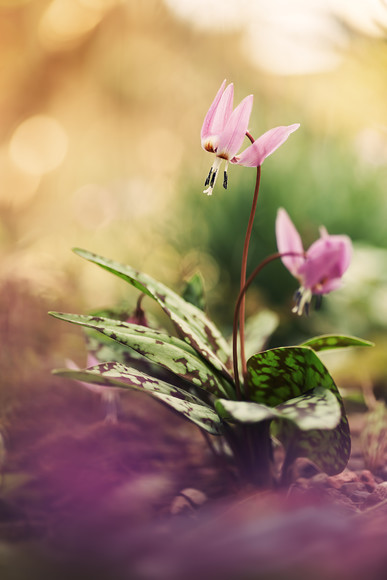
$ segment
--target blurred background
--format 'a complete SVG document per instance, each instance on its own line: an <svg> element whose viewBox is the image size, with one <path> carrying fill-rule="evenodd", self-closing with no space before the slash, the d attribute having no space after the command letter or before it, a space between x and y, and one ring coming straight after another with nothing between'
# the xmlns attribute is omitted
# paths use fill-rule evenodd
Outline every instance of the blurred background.
<svg viewBox="0 0 387 580"><path fill-rule="evenodd" d="M247 307L249 315L267 307L278 313L281 323L270 344L290 344L317 333L341 331L376 340L383 354L387 321L387 200L385 187L387 171L387 3L383 0L146 0L0 0L0 326L6 345L0 360L7 386L29 380L33 366L49 371L54 363L62 367L65 356L81 359L79 334L47 318L46 311L59 308L80 312L121 303L134 306L138 295L118 279L73 255L70 249L76 245L137 267L180 291L186 278L199 269L204 277L210 314L227 334L230 330L234 303L237 295L241 254L255 180L255 170L232 165L227 192L218 184L211 199L201 193L213 157L200 148L200 131L204 116L223 79L235 83L235 104L248 94L255 94L250 130L255 138L271 127L299 122L302 127L264 164L258 210L251 244L249 270L275 249L274 224L278 206L285 207L308 245L315 240L323 223L330 233L349 234L355 243L353 262L342 289L323 300L323 309L309 318L297 319L289 313L297 284L280 263L270 264L249 294ZM379 374L386 374L383 356L374 366Z"/></svg>

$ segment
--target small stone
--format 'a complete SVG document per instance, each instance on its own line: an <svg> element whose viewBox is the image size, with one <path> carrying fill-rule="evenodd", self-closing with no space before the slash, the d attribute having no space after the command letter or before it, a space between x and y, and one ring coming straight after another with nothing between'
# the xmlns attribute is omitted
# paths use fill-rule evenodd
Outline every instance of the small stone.
<svg viewBox="0 0 387 580"><path fill-rule="evenodd" d="M325 487L329 485L329 476L325 473L319 473L315 475L310 479L310 480L313 485L313 487Z"/></svg>
<svg viewBox="0 0 387 580"><path fill-rule="evenodd" d="M359 477L360 480L364 485L367 490L367 491L371 492L375 489L377 484L373 475L369 470L362 470Z"/></svg>
<svg viewBox="0 0 387 580"><path fill-rule="evenodd" d="M365 490L365 484L358 482L351 482L341 485L340 491L352 500L355 504L359 505L364 503L368 498L371 493Z"/></svg>
<svg viewBox="0 0 387 580"><path fill-rule="evenodd" d="M369 495L365 503L365 506L368 507L372 506L387 500L387 482L383 482L381 483L375 487L374 491Z"/></svg>
<svg viewBox="0 0 387 580"><path fill-rule="evenodd" d="M342 491L337 489L333 488L327 488L325 491L326 498L330 500L335 506L339 507L342 512L350 514L357 513L359 510L355 502L345 494L341 492Z"/></svg>
<svg viewBox="0 0 387 580"><path fill-rule="evenodd" d="M343 484L353 482L359 481L359 477L358 476L355 472L350 470L347 467L344 471L339 474L336 475L329 478L331 485L337 489L341 488Z"/></svg>

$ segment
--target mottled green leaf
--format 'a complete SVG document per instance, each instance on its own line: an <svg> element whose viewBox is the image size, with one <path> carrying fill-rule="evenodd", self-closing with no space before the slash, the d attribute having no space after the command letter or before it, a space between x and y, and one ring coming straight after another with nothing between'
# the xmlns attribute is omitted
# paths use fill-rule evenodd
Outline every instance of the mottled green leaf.
<svg viewBox="0 0 387 580"><path fill-rule="evenodd" d="M99 317L59 313L54 312L50 314L63 320L96 330L108 337L134 350L151 361L161 365L179 377L214 394L228 397L227 392L214 372L202 359L198 357L196 351L183 341L179 339L149 328L117 320Z"/></svg>
<svg viewBox="0 0 387 580"><path fill-rule="evenodd" d="M341 472L346 466L350 457L351 445L351 441L349 427L346 416L343 413L341 419L337 427L331 430L323 429L315 429L303 431L294 424L289 421L284 421L280 423L278 432L276 434L278 438L283 444L287 453L286 463L289 465L298 457L305 457L311 460L322 470L330 475L334 475Z"/></svg>
<svg viewBox="0 0 387 580"><path fill-rule="evenodd" d="M187 282L182 294L183 299L188 302L192 304L204 312L206 305L204 287L204 283L203 278L200 273L195 273Z"/></svg>
<svg viewBox="0 0 387 580"><path fill-rule="evenodd" d="M232 401L224 399L219 399L215 401L215 408L218 413L223 419L240 423L247 423L245 424L257 423L265 420L269 420L280 417L280 415L276 410L266 406L252 402L238 401Z"/></svg>
<svg viewBox="0 0 387 580"><path fill-rule="evenodd" d="M282 419L287 419L295 423L301 430L306 431L314 429L333 429L339 424L341 417L341 410L339 402L333 393L325 388L318 387L298 397L290 400L277 406L276 410L280 415Z"/></svg>
<svg viewBox="0 0 387 580"><path fill-rule="evenodd" d="M95 357L98 363L109 362L118 362L128 367L133 367L153 377L171 382L170 374L163 367L152 362L133 350L111 339L99 332L92 329L86 329L86 337L87 351Z"/></svg>
<svg viewBox="0 0 387 580"><path fill-rule="evenodd" d="M335 396L340 398L337 388L330 374L321 361L311 348L305 347L281 347L259 353L250 358L247 363L248 374L247 381L249 397L252 401L274 407L299 396L316 387L322 387L332 391Z"/></svg>
<svg viewBox="0 0 387 580"><path fill-rule="evenodd" d="M75 253L107 270L123 279L150 297L157 301L164 311L173 321L180 336L192 346L202 357L206 359L229 380L233 380L227 368L230 364L230 357L229 346L217 328L201 310L188 302L167 287L151 277L132 268L81 249L74 249Z"/></svg>
<svg viewBox="0 0 387 580"><path fill-rule="evenodd" d="M303 431L314 429L332 429L337 426L341 418L341 412L340 405L336 397L329 390L322 388L316 388L301 396L290 400L274 408L264 405L252 402L238 401L231 401L223 399L218 399L215 403L215 407L219 415L225 420L234 421L241 423L257 423L266 420L275 420L277 419L290 421L295 424Z"/></svg>
<svg viewBox="0 0 387 580"><path fill-rule="evenodd" d="M325 471L330 474L338 473L346 466L350 452L350 437L348 423L340 394L329 372L311 348L302 346L278 348L254 355L248 362L248 380L249 390L252 400L276 408L277 412L287 413L287 419L293 415L293 420L301 421L302 430L292 420L279 420L277 435L287 451L287 465L299 456L309 458ZM324 428L308 428L316 426L312 421L319 420L319 411L312 420L305 417L305 423L300 414L297 420L294 414L296 408L291 408L294 402L288 400L300 398L303 394L308 398L310 389L320 389L328 391L335 397L340 409L340 421L335 428L328 428L326 422L328 410L333 400L328 394L325 401L320 400L321 407L324 411L320 418L324 421ZM333 422L337 420L337 407L334 411L332 403Z"/></svg>
<svg viewBox="0 0 387 580"><path fill-rule="evenodd" d="M350 347L366 347L375 346L372 342L354 337L350 336L342 335L322 335L317 337L312 338L305 342L300 346L307 346L311 348L315 351L319 351L323 350L339 348Z"/></svg>
<svg viewBox="0 0 387 580"><path fill-rule="evenodd" d="M138 362L140 361L149 366L149 368L156 368L156 366L147 361L144 361L144 358L135 351L111 339L97 331L87 329L86 334L87 351L94 355L99 362L110 362L112 361L121 363L127 366L132 366L134 361Z"/></svg>
<svg viewBox="0 0 387 580"><path fill-rule="evenodd" d="M135 369L130 368L118 363L104 363L84 370L78 370L60 369L53 372L57 375L107 387L116 387L148 392L148 394L169 406L203 429L215 435L222 434L222 421L214 411L197 397L164 381L149 376Z"/></svg>

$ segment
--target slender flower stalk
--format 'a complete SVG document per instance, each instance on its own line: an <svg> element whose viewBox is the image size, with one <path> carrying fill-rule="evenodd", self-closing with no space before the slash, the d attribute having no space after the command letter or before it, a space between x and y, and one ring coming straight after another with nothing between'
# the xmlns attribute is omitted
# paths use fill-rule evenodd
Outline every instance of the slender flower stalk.
<svg viewBox="0 0 387 580"><path fill-rule="evenodd" d="M247 228L242 257L241 271L240 290L245 286L246 278L248 252L258 199L261 175L261 165L266 157L275 151L279 146L285 142L289 135L299 127L299 123L295 125L279 127L269 130L255 141L248 131L246 135L252 143L239 157L239 164L243 158L243 165L257 166L257 174L252 205ZM243 295L240 310L239 330L240 338L240 353L243 377L247 372L244 340L245 326L245 299Z"/></svg>
<svg viewBox="0 0 387 580"><path fill-rule="evenodd" d="M260 184L261 172L261 168L260 164L257 168L257 173L252 205L249 218L244 244L241 266L240 291L245 287L246 279L248 252L251 236L256 210ZM240 346L240 355L241 359L243 376L245 376L247 371L244 339L245 331L245 294L243 294L240 306L239 326ZM254 143L254 139L248 131L247 136L253 144Z"/></svg>
<svg viewBox="0 0 387 580"><path fill-rule="evenodd" d="M265 266L277 259L287 257L298 257L302 259L303 255L297 252L290 251L286 253L281 253L279 252L271 255L266 258L254 269L241 289L236 302L234 313L232 338L233 362L234 378L236 389L237 399L242 399L241 385L238 366L238 348L237 344L238 330L238 322L240 325L240 315L242 306L244 302L246 293L252 282Z"/></svg>
<svg viewBox="0 0 387 580"><path fill-rule="evenodd" d="M240 284L240 291L245 287L246 279L248 252L258 198L261 174L261 166L264 160L286 141L290 134L300 127L298 123L287 126L281 126L271 129L255 140L248 130L248 126L253 102L253 96L249 94L233 111L233 84L226 86L226 80L224 80L215 97L205 117L201 132L201 142L203 149L216 155L215 160L206 179L204 193L211 196L217 179L221 163L225 159L226 165L224 172L223 187L227 190L228 182L227 170L229 163L258 168L251 210L246 233L242 257ZM247 371L244 342L245 312L245 299L242 293L239 321L240 349L242 371L245 376ZM246 135L252 143L238 156L238 152Z"/></svg>

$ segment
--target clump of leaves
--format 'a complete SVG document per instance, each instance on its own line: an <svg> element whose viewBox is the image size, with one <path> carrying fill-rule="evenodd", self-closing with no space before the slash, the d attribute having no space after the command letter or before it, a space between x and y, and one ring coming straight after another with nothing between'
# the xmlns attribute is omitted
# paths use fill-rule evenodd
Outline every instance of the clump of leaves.
<svg viewBox="0 0 387 580"><path fill-rule="evenodd" d="M75 249L77 254L121 278L158 303L170 319L176 330L176 336L127 320L97 315L81 315L52 312L54 317L82 326L87 330L90 350L99 363L89 368L77 370L63 369L55 371L59 375L109 388L130 389L144 391L195 424L210 436L224 438L231 453L232 460L243 479L259 486L270 486L275 483L273 449L273 436L281 442L286 453L281 480L286 481L289 468L297 457L307 457L329 474L336 474L346 466L350 452L350 433L341 396L332 377L317 355L316 351L342 347L371 345L367 341L345 336L319 336L297 346L276 348L254 354L247 360L247 372L238 390L235 383L230 345L203 310L204 301L203 286L197 276L185 287L184 298L151 277L134 269L83 250Z"/></svg>

